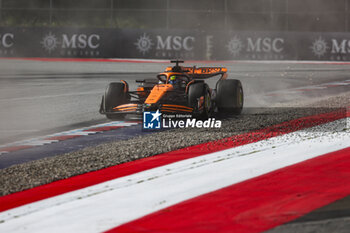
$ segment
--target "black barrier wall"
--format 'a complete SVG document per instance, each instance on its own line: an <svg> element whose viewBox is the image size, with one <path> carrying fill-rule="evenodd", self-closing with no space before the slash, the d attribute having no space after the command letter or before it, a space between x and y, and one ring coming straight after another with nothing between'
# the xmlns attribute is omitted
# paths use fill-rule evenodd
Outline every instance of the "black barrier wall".
<svg viewBox="0 0 350 233"><path fill-rule="evenodd" d="M170 59L174 58L204 60L317 60L350 61L350 33L276 32L202 32L190 30L138 30L67 28L4 28L0 29L0 57L63 57L70 58L74 57L85 58L135 58L158 59Z"/></svg>

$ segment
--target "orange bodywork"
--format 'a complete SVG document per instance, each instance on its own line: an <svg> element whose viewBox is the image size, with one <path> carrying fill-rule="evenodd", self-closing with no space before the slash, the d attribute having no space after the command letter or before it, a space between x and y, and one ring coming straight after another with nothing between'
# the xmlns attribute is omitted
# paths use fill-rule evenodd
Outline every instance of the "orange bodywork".
<svg viewBox="0 0 350 233"><path fill-rule="evenodd" d="M134 91L129 92L129 87L127 82L123 80L120 81L124 84L124 93L128 100L132 98L138 99L138 101L129 101L132 103L122 104L113 108L113 113L121 113L125 114L132 113L139 113L143 111L157 107L162 111L167 112L181 112L190 113L197 109L197 106L192 107L174 104L165 103L167 99L162 100L166 93L174 90L174 86L170 83L170 77L173 76L180 80L181 88L178 91L177 89L169 95L169 101L173 101L172 97L176 97L177 94L181 95L180 101L177 102L188 106L188 101L187 101L189 89L192 84L198 81L201 82L205 79L220 75L221 80L227 78L227 69L223 67L187 67L179 66L179 63L183 63L183 61L175 60L177 61L170 61L177 64L173 67L167 67L164 72L158 74L159 84L154 85L151 91L148 85L144 87L144 85L137 88L136 92ZM204 100L203 96L199 98L198 109L203 108ZM101 103L100 114L109 114L106 111ZM181 91L185 91L182 96ZM138 81L142 83L147 81ZM179 85L175 85L176 89ZM142 102L146 97L146 101ZM156 84L153 81L152 84Z"/></svg>
<svg viewBox="0 0 350 233"><path fill-rule="evenodd" d="M173 90L173 86L170 84L158 84L154 86L149 95L145 101L146 104L154 104L158 102L165 94L167 92Z"/></svg>
<svg viewBox="0 0 350 233"><path fill-rule="evenodd" d="M190 74L215 74L219 72L223 72L225 73L227 72L227 68L219 67L201 67L197 68L193 67L181 67L182 70L189 73ZM173 68L172 67L168 67L164 70L167 72L172 71Z"/></svg>
<svg viewBox="0 0 350 233"><path fill-rule="evenodd" d="M113 108L115 110L123 112L128 112L135 111L137 108L137 104L124 104Z"/></svg>
<svg viewBox="0 0 350 233"><path fill-rule="evenodd" d="M146 97L146 93L144 87L138 87L137 89L138 95L142 97Z"/></svg>
<svg viewBox="0 0 350 233"><path fill-rule="evenodd" d="M193 108L185 106L180 105L168 104L163 104L161 109L162 111L171 112L181 111L182 112L192 112L193 110Z"/></svg>

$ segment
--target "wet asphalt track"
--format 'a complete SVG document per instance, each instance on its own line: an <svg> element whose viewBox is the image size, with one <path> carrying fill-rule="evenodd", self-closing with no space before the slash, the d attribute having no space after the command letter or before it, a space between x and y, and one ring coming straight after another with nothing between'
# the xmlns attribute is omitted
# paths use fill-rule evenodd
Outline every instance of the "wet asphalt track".
<svg viewBox="0 0 350 233"><path fill-rule="evenodd" d="M74 63L60 62L10 61L0 60L0 145L16 141L95 124L106 122L105 118L97 113L101 98L108 83L125 79L130 83L130 90L136 87L135 80L155 77L156 73L163 70L168 64L147 64L79 62ZM273 96L265 96L270 92L287 90L287 89L350 79L350 65L290 64L238 64L214 64L214 66L226 66L229 71L229 77L242 80L245 94L245 107L271 107L276 103L312 97L317 98L341 92L347 90L349 86L335 88L314 92ZM211 87L215 87L216 79L207 80Z"/></svg>
<svg viewBox="0 0 350 233"><path fill-rule="evenodd" d="M154 71L162 71L166 64L144 64L140 65L130 64L102 63L58 63L11 61L0 61L1 72L0 77L0 144L75 128L105 122L105 118L97 113L100 98L108 82L125 79L131 83L136 79L154 77ZM246 99L245 107L270 107L276 104L297 100L314 99L349 91L349 86L344 86L302 93L298 95L287 95L267 96L266 93L282 90L337 81L342 81L350 79L350 65L271 64L224 64L229 70L229 77L241 79L244 87ZM315 211L297 220L274 229L268 232L348 232L350 209L350 201L348 197ZM128 73L132 67L135 73Z"/></svg>

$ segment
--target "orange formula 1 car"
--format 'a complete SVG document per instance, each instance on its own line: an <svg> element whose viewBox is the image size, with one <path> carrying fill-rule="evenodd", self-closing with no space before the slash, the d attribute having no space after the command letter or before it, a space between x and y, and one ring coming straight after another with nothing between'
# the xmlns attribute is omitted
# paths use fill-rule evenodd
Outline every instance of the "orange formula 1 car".
<svg viewBox="0 0 350 233"><path fill-rule="evenodd" d="M220 67L205 67L199 68L178 66L184 61L170 61L176 65L173 67L167 67L165 71L157 75L157 79L136 80L139 85L136 91L130 91L128 83L123 80L120 82L114 82L109 84L102 99L100 107L100 113L105 115L110 119L119 119L123 117L127 114L141 114L145 111L155 111L159 110L165 113L189 113L196 117L207 118L217 111L222 112L228 112L236 114L240 114L243 107L243 91L241 81L227 78L227 69ZM207 79L215 76L220 76L215 89L211 89L205 81Z"/></svg>

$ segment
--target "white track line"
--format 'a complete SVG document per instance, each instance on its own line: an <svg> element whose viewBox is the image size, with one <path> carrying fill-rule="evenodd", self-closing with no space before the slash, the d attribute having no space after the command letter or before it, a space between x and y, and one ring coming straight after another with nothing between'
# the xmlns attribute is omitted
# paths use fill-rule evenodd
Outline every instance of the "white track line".
<svg viewBox="0 0 350 233"><path fill-rule="evenodd" d="M168 165L152 169L103 183L30 204L0 213L0 232L72 232L83 233L104 231L183 201L257 176L331 152L345 148L350 146L350 130L345 128L343 119L304 131L300 131L250 144L185 160ZM346 119L349 125L349 118Z"/></svg>
<svg viewBox="0 0 350 233"><path fill-rule="evenodd" d="M50 144L56 142L58 142L58 140L36 140L28 142L27 142L21 145L27 145L36 146Z"/></svg>

